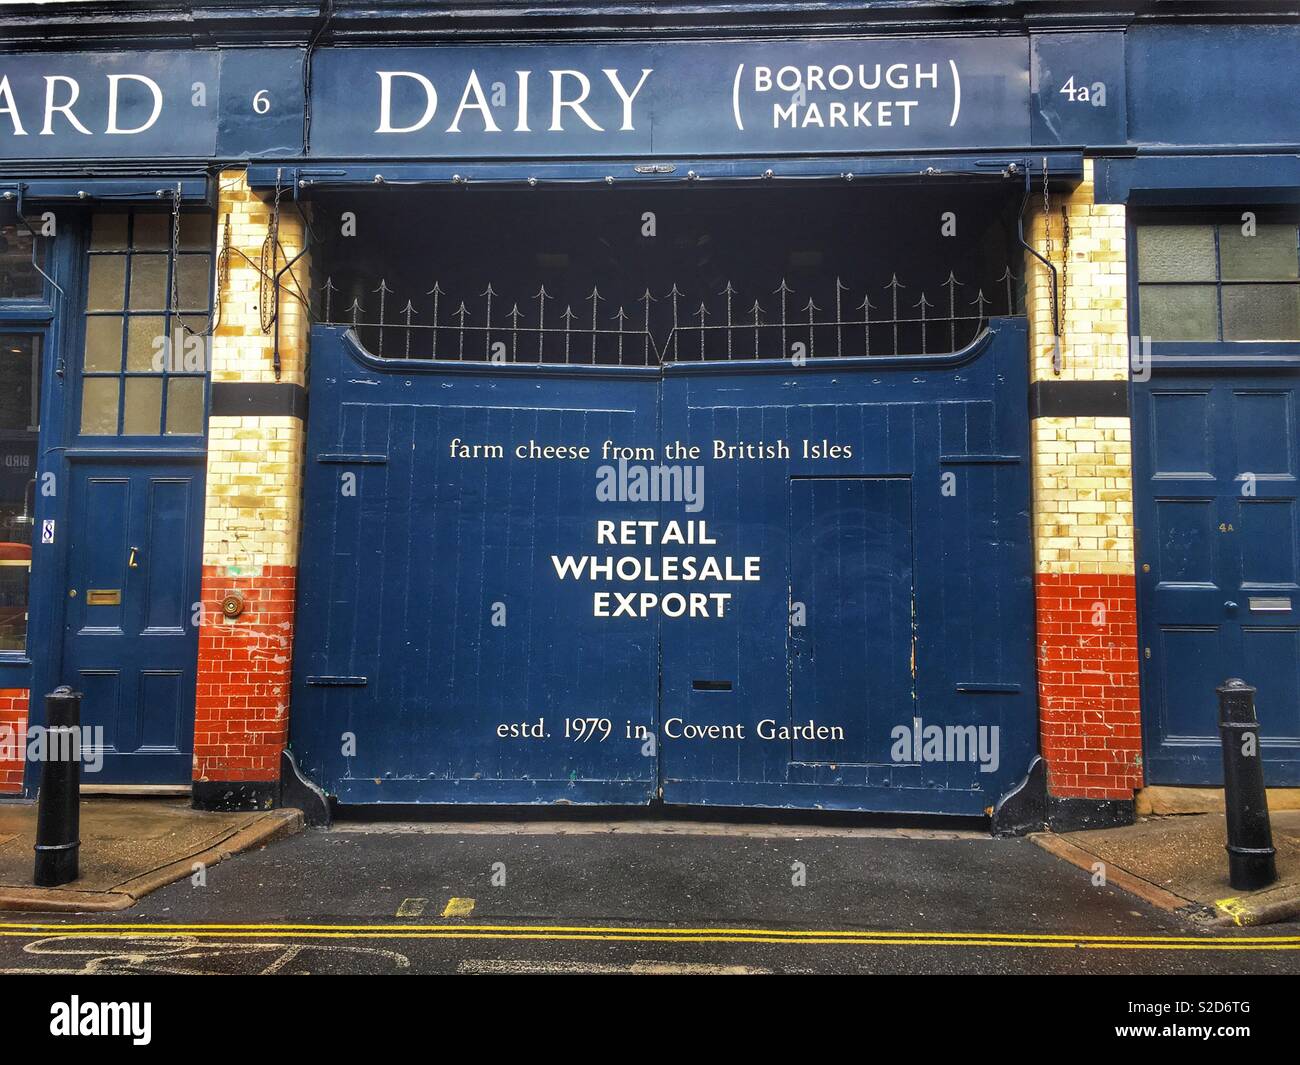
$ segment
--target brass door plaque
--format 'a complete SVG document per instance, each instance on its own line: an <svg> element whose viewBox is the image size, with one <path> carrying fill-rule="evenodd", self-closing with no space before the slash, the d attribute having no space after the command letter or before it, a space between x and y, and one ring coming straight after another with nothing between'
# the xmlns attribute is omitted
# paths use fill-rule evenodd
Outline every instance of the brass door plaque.
<svg viewBox="0 0 1300 1065"><path fill-rule="evenodd" d="M86 601L88 606L116 606L121 604L121 589L88 589L86 593Z"/></svg>

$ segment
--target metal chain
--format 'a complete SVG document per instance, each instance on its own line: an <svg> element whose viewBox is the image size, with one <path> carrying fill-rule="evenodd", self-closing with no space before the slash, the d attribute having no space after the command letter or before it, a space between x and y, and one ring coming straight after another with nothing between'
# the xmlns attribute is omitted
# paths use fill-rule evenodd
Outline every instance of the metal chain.
<svg viewBox="0 0 1300 1065"><path fill-rule="evenodd" d="M1062 220L1062 258L1060 280L1060 328L1062 333L1066 332L1065 319L1067 311L1068 271L1070 231L1068 208L1064 203L1061 208Z"/></svg>
<svg viewBox="0 0 1300 1065"><path fill-rule="evenodd" d="M1062 304L1060 292L1063 284L1064 266L1059 286L1056 278L1053 279L1052 294L1053 341L1052 348L1052 365L1053 373L1059 376L1063 369L1063 357L1061 340L1062 324ZM1044 156L1042 161L1043 169L1043 212L1045 232L1045 256L1047 263L1051 264L1054 247L1051 231L1049 164L1048 158Z"/></svg>
<svg viewBox="0 0 1300 1065"><path fill-rule="evenodd" d="M278 230L280 214L280 202L283 189L277 174L277 179L271 218L267 236L262 247L260 267L261 280L260 287L260 323L263 334L269 334L274 324L278 308L278 294L275 276L275 270L278 246Z"/></svg>
<svg viewBox="0 0 1300 1065"><path fill-rule="evenodd" d="M1049 183L1048 160L1044 156L1043 161L1043 213L1045 233L1045 250L1046 258L1051 261L1053 249L1053 243L1051 229L1051 221Z"/></svg>
<svg viewBox="0 0 1300 1065"><path fill-rule="evenodd" d="M168 316L173 324L179 304L178 289L180 228L180 216L182 185L178 182L172 195L172 228L170 254L170 275L171 279L169 297Z"/></svg>
<svg viewBox="0 0 1300 1065"><path fill-rule="evenodd" d="M224 221L223 235L217 263L217 279L219 289L223 289L229 281L230 271L231 243L231 216L227 214Z"/></svg>

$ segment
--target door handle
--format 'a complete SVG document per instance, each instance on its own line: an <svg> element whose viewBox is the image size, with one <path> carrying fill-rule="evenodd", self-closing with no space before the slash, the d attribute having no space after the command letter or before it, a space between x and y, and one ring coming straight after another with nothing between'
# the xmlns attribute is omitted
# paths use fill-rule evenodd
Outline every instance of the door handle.
<svg viewBox="0 0 1300 1065"><path fill-rule="evenodd" d="M1225 601L1224 606L1226 611L1231 614L1235 613L1238 608L1238 603L1234 601Z"/></svg>
<svg viewBox="0 0 1300 1065"><path fill-rule="evenodd" d="M138 551L137 547L133 546L129 548L128 568L138 568L138 564L136 560Z"/></svg>

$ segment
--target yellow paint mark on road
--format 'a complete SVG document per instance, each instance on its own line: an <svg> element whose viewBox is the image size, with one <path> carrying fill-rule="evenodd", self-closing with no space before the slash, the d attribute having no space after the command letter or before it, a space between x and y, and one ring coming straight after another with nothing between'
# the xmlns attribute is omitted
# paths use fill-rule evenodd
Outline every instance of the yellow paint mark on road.
<svg viewBox="0 0 1300 1065"><path fill-rule="evenodd" d="M1215 906L1218 911L1230 917L1237 926L1243 926L1251 914L1250 907L1237 897L1231 897L1215 901Z"/></svg>
<svg viewBox="0 0 1300 1065"><path fill-rule="evenodd" d="M1214 950L1223 951L1300 951L1300 935L1219 935L1145 936L935 931L803 930L760 928L683 928L667 926L638 927L567 925L324 924L296 923L268 924L196 924L104 922L100 923L0 923L0 937L64 936L70 938L102 938L173 937L180 934L201 938L363 939L509 939L555 941L751 943L895 947L906 946L952 946L1035 949L1096 949L1162 951ZM473 900L452 899L443 915L452 916L453 903L468 903L472 910Z"/></svg>
<svg viewBox="0 0 1300 1065"><path fill-rule="evenodd" d="M451 897L441 915L443 917L467 917L473 912L475 905L475 900L470 898Z"/></svg>
<svg viewBox="0 0 1300 1065"><path fill-rule="evenodd" d="M518 959L468 959L459 963L458 972L463 974L486 975L771 975L771 969L751 966L702 963L641 961L620 964L583 961L553 961Z"/></svg>
<svg viewBox="0 0 1300 1065"><path fill-rule="evenodd" d="M396 917L414 917L423 916L428 900L424 898L407 898L402 901L396 912Z"/></svg>

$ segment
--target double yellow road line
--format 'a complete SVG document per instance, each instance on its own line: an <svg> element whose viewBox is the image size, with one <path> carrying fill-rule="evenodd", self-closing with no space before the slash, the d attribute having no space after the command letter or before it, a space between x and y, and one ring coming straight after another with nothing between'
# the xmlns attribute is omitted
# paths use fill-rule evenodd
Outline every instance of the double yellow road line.
<svg viewBox="0 0 1300 1065"><path fill-rule="evenodd" d="M750 943L831 946L910 947L947 947L1169 951L1207 950L1230 951L1300 951L1300 935L1212 935L1150 936L932 931L797 930L766 928L684 928L664 926L468 924L456 921L434 924L367 923L363 924L299 923L221 924L121 923L108 921L100 923L0 923L0 937L25 938L57 936L115 939L166 938L292 940L383 940L416 939L577 941L667 943Z"/></svg>

